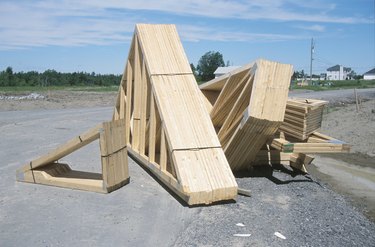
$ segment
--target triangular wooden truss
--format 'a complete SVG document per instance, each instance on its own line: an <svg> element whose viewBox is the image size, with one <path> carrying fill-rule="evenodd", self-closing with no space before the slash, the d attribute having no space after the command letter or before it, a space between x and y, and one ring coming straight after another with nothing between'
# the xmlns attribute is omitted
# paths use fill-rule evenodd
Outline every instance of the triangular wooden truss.
<svg viewBox="0 0 375 247"><path fill-rule="evenodd" d="M174 25L157 25L137 24L122 80L114 114L114 119L126 119L126 138L129 154L156 176L190 205L197 204L207 204L216 201L234 199L237 194L237 184L226 159L206 108L207 103L198 87L185 54Z"/></svg>
<svg viewBox="0 0 375 247"><path fill-rule="evenodd" d="M244 170L254 165L275 164L289 165L294 168L306 173L305 165L310 164L314 158L306 154L321 153L337 153L349 151L349 146L343 142L315 131L320 128L323 105L328 102L310 99L298 100L287 99L290 80L293 66L260 59L255 62L244 66L229 73L201 85L199 86L205 97L210 103L208 107L212 121L214 125L220 141L232 170Z"/></svg>
<svg viewBox="0 0 375 247"><path fill-rule="evenodd" d="M17 170L17 181L49 185L68 188L107 193L121 187L129 182L126 140L125 129L125 120L117 120L119 121L105 122L72 139L46 155L34 160ZM78 171L73 170L66 164L59 163L58 160L98 139L99 141L101 154L102 174Z"/></svg>
<svg viewBox="0 0 375 247"><path fill-rule="evenodd" d="M201 85L200 88L207 99L211 102L212 106L210 112L210 116L217 132L219 139L232 170L243 170L249 167L255 159L257 154L265 144L276 132L283 121L284 117L290 81L293 70L291 65L278 63L261 59L255 62L242 67L232 72Z"/></svg>

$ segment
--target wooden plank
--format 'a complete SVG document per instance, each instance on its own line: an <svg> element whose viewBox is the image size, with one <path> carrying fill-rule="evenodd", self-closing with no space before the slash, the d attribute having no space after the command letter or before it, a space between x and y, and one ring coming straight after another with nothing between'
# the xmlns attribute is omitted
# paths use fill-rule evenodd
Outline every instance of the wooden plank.
<svg viewBox="0 0 375 247"><path fill-rule="evenodd" d="M135 37L134 46L134 85L133 83L134 91L134 96L133 116L132 114L133 118L132 124L133 128L132 135L132 148L139 151L140 141L140 123L142 103L142 86L141 65L140 50L137 36Z"/></svg>
<svg viewBox="0 0 375 247"><path fill-rule="evenodd" d="M125 114L125 119L126 129L125 133L126 143L129 144L130 144L130 121L132 113L133 103L134 102L132 93L133 87L133 75L132 66L130 60L128 60L127 65L127 90L126 88L127 95L126 93L127 102Z"/></svg>
<svg viewBox="0 0 375 247"><path fill-rule="evenodd" d="M250 63L241 67L230 72L212 80L199 85L199 87L203 92L207 90L216 91L221 91L223 88L225 84L225 83L230 76L242 73L242 72L250 70L254 65L254 63Z"/></svg>
<svg viewBox="0 0 375 247"><path fill-rule="evenodd" d="M229 163L232 170L242 170L248 168L255 159L257 154L262 147L267 141L271 137L272 137L280 124L279 122L272 122L267 120L250 117L243 123L239 126L232 138L224 150Z"/></svg>
<svg viewBox="0 0 375 247"><path fill-rule="evenodd" d="M214 126L219 126L223 125L227 115L230 113L241 94L244 90L244 88L248 83L250 76L250 71L245 71L241 74L232 76L228 78L226 82L222 91L221 92L210 113L210 116Z"/></svg>
<svg viewBox="0 0 375 247"><path fill-rule="evenodd" d="M283 152L307 153L331 153L350 152L350 145L346 144L347 143L341 141L319 133L315 131L310 143L308 138L305 142L303 142L296 140L292 142L287 139L277 138L272 139L271 146Z"/></svg>
<svg viewBox="0 0 375 247"><path fill-rule="evenodd" d="M192 74L192 72L188 60L181 43L175 25L159 25L137 24L136 27L136 33L141 45L142 51L147 61L147 67L150 75L183 74Z"/></svg>
<svg viewBox="0 0 375 247"><path fill-rule="evenodd" d="M150 117L149 144L148 152L149 162L153 163L154 161L155 163L155 154L156 136L156 116L154 98L152 93L151 92L150 109Z"/></svg>
<svg viewBox="0 0 375 247"><path fill-rule="evenodd" d="M22 168L18 170L20 172L25 171L43 166L58 160L65 156L90 143L99 138L99 131L102 127L102 124L100 124L95 127L80 135L70 140L64 144L58 147L47 154L40 157L23 166Z"/></svg>
<svg viewBox="0 0 375 247"><path fill-rule="evenodd" d="M220 143L201 97L193 75L174 75L172 76L153 76L152 79L155 101L161 117L164 124L170 150L196 148L201 148L220 147Z"/></svg>
<svg viewBox="0 0 375 247"><path fill-rule="evenodd" d="M129 177L127 157L127 145L125 135L125 126L126 128L125 120L119 120L119 121L103 123L103 131L100 132L100 143L102 164L103 178L106 187L110 188L117 187L126 181Z"/></svg>
<svg viewBox="0 0 375 247"><path fill-rule="evenodd" d="M164 128L162 128L161 131L161 136L160 153L160 163L159 163L161 171L166 171L167 161L167 148L165 134Z"/></svg>
<svg viewBox="0 0 375 247"><path fill-rule="evenodd" d="M149 162L145 157L138 154L137 151L133 150L130 147L128 150L129 155L142 166L149 170L154 175L170 189L175 193L182 199L187 202L189 202L189 194L187 194L179 183L176 178L175 178L170 174L161 170L159 165L155 163Z"/></svg>
<svg viewBox="0 0 375 247"><path fill-rule="evenodd" d="M59 187L82 190L95 192L102 193L107 193L107 191L103 185L103 181L101 178L101 174L84 172L71 170L71 169L67 164L57 163L50 163L50 164L31 170L25 171L22 175L22 179L18 179L18 181Z"/></svg>
<svg viewBox="0 0 375 247"><path fill-rule="evenodd" d="M126 66L121 80L121 81L119 89L119 97L116 97L120 100L119 105L118 118L114 119L116 120L125 118L125 111L127 102L126 95L125 90L126 92L126 83L127 71Z"/></svg>
<svg viewBox="0 0 375 247"><path fill-rule="evenodd" d="M240 94L236 99L236 101L229 113L229 114L226 115L226 118L218 134L219 139L224 148L227 144L227 142L224 142L224 138L229 130L230 130L232 125L235 123L239 124L238 119L238 118L243 115L243 113L247 106L247 102L249 101L254 77L250 76L247 81L243 89Z"/></svg>
<svg viewBox="0 0 375 247"><path fill-rule="evenodd" d="M145 154L146 137L147 111L147 104L148 100L147 97L148 95L147 90L148 92L147 86L148 88L147 81L147 77L148 77L146 69L145 60L143 60L142 63L141 87L141 93L140 91L141 97L140 113L140 117L139 144L139 151L141 155Z"/></svg>
<svg viewBox="0 0 375 247"><path fill-rule="evenodd" d="M173 162L177 164L176 169L177 177L185 191L189 193L189 204L208 204L215 201L226 200L231 200L236 198L237 190L237 184L231 171L226 161L225 157L220 148L214 149L186 150L176 151L172 152Z"/></svg>

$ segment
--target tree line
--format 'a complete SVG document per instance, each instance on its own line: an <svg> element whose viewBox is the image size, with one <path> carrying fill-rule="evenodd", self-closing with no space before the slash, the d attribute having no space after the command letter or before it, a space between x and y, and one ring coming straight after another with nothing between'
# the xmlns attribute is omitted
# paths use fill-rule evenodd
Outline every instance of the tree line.
<svg viewBox="0 0 375 247"><path fill-rule="evenodd" d="M7 67L6 69L0 72L0 87L25 86L37 86L41 87L50 86L104 86L119 85L122 75L106 74L105 75L92 73L82 72L64 73L49 69L41 73L36 71L22 72L13 72L12 67ZM208 81L215 77L214 72L219 67L229 66L229 60L225 66L223 56L220 52L210 51L204 54L200 59L196 67L191 63L190 65L198 83Z"/></svg>
<svg viewBox="0 0 375 247"><path fill-rule="evenodd" d="M85 86L104 86L119 85L121 79L121 75L107 74L104 75L100 74L81 72L66 73L58 72L54 70L47 70L41 73L36 71L24 72L13 72L13 69L11 67L7 67L5 70L0 72L0 87L19 86Z"/></svg>

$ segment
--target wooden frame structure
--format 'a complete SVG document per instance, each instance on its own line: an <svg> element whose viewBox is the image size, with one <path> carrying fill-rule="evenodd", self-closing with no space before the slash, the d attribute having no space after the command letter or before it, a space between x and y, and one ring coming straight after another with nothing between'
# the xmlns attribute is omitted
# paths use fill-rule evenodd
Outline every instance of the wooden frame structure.
<svg viewBox="0 0 375 247"><path fill-rule="evenodd" d="M257 154L265 144L276 132L283 121L291 76L293 70L291 65L277 63L275 62L260 59L253 63L249 64L206 83L199 86L207 100L213 105L210 111L210 116L218 135L219 139L232 170L242 170L247 169L255 159Z"/></svg>
<svg viewBox="0 0 375 247"><path fill-rule="evenodd" d="M63 187L67 188L106 193L116 190L129 182L128 162L125 129L125 120L116 120L118 121L105 122L72 139L46 155L34 160L17 170L16 176L18 181L25 182ZM67 164L59 163L58 160L64 157L82 147L98 139L99 141L101 154L102 174L78 171L72 170Z"/></svg>
<svg viewBox="0 0 375 247"><path fill-rule="evenodd" d="M129 154L190 205L199 204L207 204L217 201L235 199L237 194L237 184L225 156L207 111L208 102L202 97L180 41L174 25L159 25L137 24L118 94L113 119L125 119L126 125L126 138Z"/></svg>

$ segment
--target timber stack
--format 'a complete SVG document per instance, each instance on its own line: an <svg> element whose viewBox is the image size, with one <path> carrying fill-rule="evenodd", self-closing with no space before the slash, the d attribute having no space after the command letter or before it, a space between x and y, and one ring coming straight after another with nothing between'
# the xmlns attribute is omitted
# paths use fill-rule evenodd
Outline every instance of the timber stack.
<svg viewBox="0 0 375 247"><path fill-rule="evenodd" d="M290 80L293 70L291 65L283 64L260 59L237 70L232 73L227 74L201 85L200 88L212 105L210 112L211 119L232 170L245 170L254 160L256 155L269 138L273 136L283 122Z"/></svg>
<svg viewBox="0 0 375 247"><path fill-rule="evenodd" d="M314 100L288 100L288 90L293 69L291 65L261 59L257 60L227 74L198 86L174 25L159 25L137 24L134 33L115 105L112 121L103 123L76 137L47 154L26 164L17 171L17 180L20 181L107 193L119 188L129 182L128 165L128 154L181 198L189 205L206 204L226 200L235 200L238 192L238 187L233 172L245 170L254 165L287 164L306 173L305 165L310 164L313 158L310 154L326 152L349 152L349 146L343 142L317 132L320 127L323 107L326 102ZM59 159L99 138L103 174L91 173L71 170L67 164L62 164Z"/></svg>
<svg viewBox="0 0 375 247"><path fill-rule="evenodd" d="M311 99L289 99L287 102L285 116L284 121L280 128L281 131L288 135L296 138L299 140L306 140L311 134L320 129L322 121L323 112L325 105L329 103L327 101Z"/></svg>

